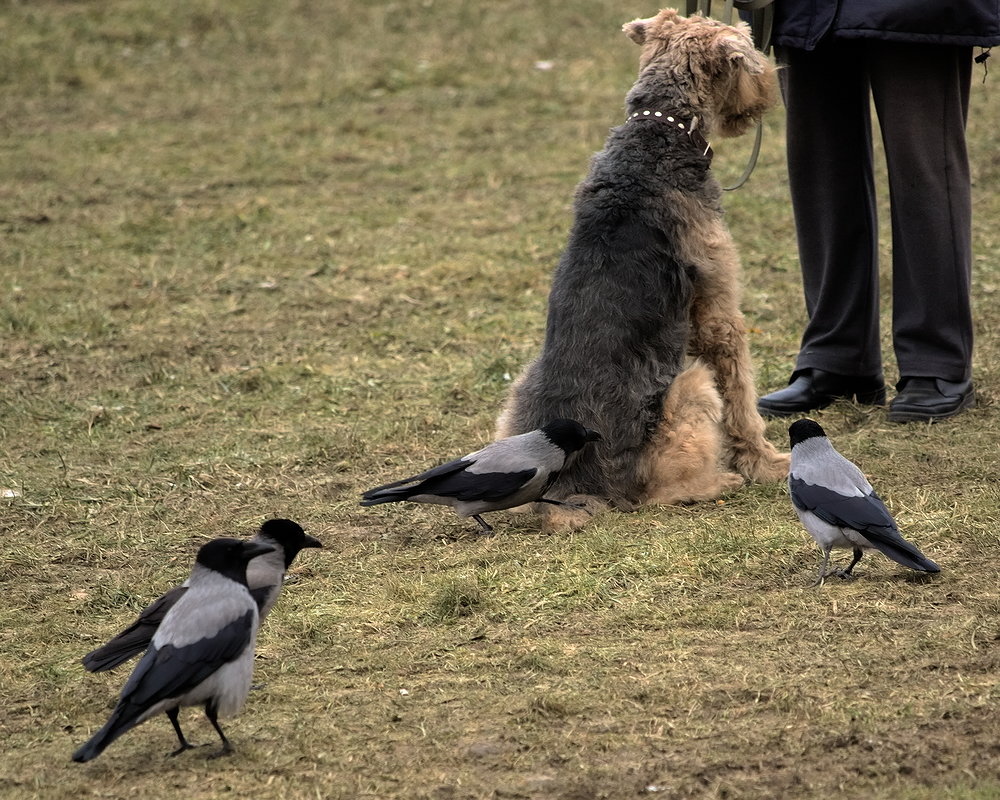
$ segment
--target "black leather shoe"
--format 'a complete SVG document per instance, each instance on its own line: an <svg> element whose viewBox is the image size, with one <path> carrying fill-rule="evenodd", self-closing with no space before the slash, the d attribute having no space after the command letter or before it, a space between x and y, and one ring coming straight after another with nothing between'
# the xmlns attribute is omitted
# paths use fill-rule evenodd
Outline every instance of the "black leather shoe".
<svg viewBox="0 0 1000 800"><path fill-rule="evenodd" d="M956 382L927 377L902 377L897 386L898 393L889 405L888 420L894 422L931 422L952 417L965 409L975 406L975 394L973 385L971 380Z"/></svg>
<svg viewBox="0 0 1000 800"><path fill-rule="evenodd" d="M787 387L764 396L758 400L758 411L764 417L786 417L826 407L838 399L856 399L860 403L872 405L884 405L886 397L884 380L877 376L864 377L840 375L812 368L795 373Z"/></svg>

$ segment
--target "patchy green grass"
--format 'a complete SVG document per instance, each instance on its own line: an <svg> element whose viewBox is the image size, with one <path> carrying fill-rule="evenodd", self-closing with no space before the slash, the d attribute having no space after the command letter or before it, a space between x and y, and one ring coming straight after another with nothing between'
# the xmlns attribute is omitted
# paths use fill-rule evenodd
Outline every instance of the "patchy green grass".
<svg viewBox="0 0 1000 800"><path fill-rule="evenodd" d="M837 445L869 473L906 531L945 571L927 581L874 556L862 562L857 582L808 589L819 556L795 519L782 485L749 486L718 503L601 516L581 532L543 537L533 517L500 513L492 539L440 508L357 507L359 490L486 443L508 382L540 344L550 272L567 236L573 188L621 112L637 54L618 26L657 8L605 2L265 2L261 0L62 2L7 3L0 18L0 264L0 684L4 685L0 785L5 798L261 796L291 798L822 798L834 793L898 800L984 800L1000 793L996 711L1000 645L997 555L1000 499L996 436L1000 354L999 103L995 77L974 84L969 132L975 179L976 410L937 427L887 425L883 411L840 405L819 415ZM227 729L239 751L233 758L207 762L198 752L168 760L173 735L165 719L151 720L84 767L68 756L106 718L125 674L86 675L77 660L159 592L185 577L197 545L215 534L249 534L269 515L292 516L328 545L306 553L259 640L258 689ZM785 382L804 320L782 154L782 111L769 116L760 164L747 189L727 195L728 219L745 261L747 314L762 388ZM739 175L749 142L715 143L722 180ZM194 741L213 741L212 729L192 710L183 715ZM784 424L772 423L772 440L784 444Z"/></svg>

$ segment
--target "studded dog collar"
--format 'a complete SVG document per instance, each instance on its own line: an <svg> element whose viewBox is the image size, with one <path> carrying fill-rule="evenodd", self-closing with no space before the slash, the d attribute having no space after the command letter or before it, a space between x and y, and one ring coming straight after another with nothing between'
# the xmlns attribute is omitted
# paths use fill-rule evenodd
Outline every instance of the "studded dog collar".
<svg viewBox="0 0 1000 800"><path fill-rule="evenodd" d="M694 115L687 124L678 118L660 111L643 110L632 113L626 120L626 124L633 121L645 119L658 120L674 126L680 130L685 131L692 142L699 149L703 155L711 161L713 153L710 143L704 137L698 128L698 117Z"/></svg>

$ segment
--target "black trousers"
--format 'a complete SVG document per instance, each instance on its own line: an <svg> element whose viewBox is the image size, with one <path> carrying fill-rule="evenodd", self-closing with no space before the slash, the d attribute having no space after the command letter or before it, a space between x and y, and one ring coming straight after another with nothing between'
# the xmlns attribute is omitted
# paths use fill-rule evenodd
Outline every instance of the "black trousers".
<svg viewBox="0 0 1000 800"><path fill-rule="evenodd" d="M882 376L879 324L878 236L873 168L870 104L874 101L887 162L892 232L892 329L894 350L900 375L934 377L957 381L970 378L973 341L971 306L971 189L965 135L972 62L971 47L931 46L875 40L827 40L812 51L777 47L782 90L787 112L787 160L808 319L795 369L816 368L844 375Z"/></svg>

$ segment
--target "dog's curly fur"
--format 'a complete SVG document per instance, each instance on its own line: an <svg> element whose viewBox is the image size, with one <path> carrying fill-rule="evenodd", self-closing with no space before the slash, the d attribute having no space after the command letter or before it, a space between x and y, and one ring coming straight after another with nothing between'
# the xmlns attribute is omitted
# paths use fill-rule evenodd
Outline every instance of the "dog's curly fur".
<svg viewBox="0 0 1000 800"><path fill-rule="evenodd" d="M668 8L653 18L627 23L622 30L641 47L639 77L625 99L630 121L613 129L576 193L573 231L553 278L544 348L515 383L498 421L498 437L529 431L559 417L573 418L602 433L604 440L561 475L546 496L575 502L592 511L609 505L627 511L649 503L673 503L712 499L740 485L744 477L765 481L785 478L789 461L764 438L764 424L756 409L756 395L740 301L739 261L733 241L722 220L721 189L712 175L703 137L742 135L776 99L774 68L753 46L746 25L731 26L700 16L684 18ZM562 507L544 511L549 527L579 526L588 516Z"/></svg>

